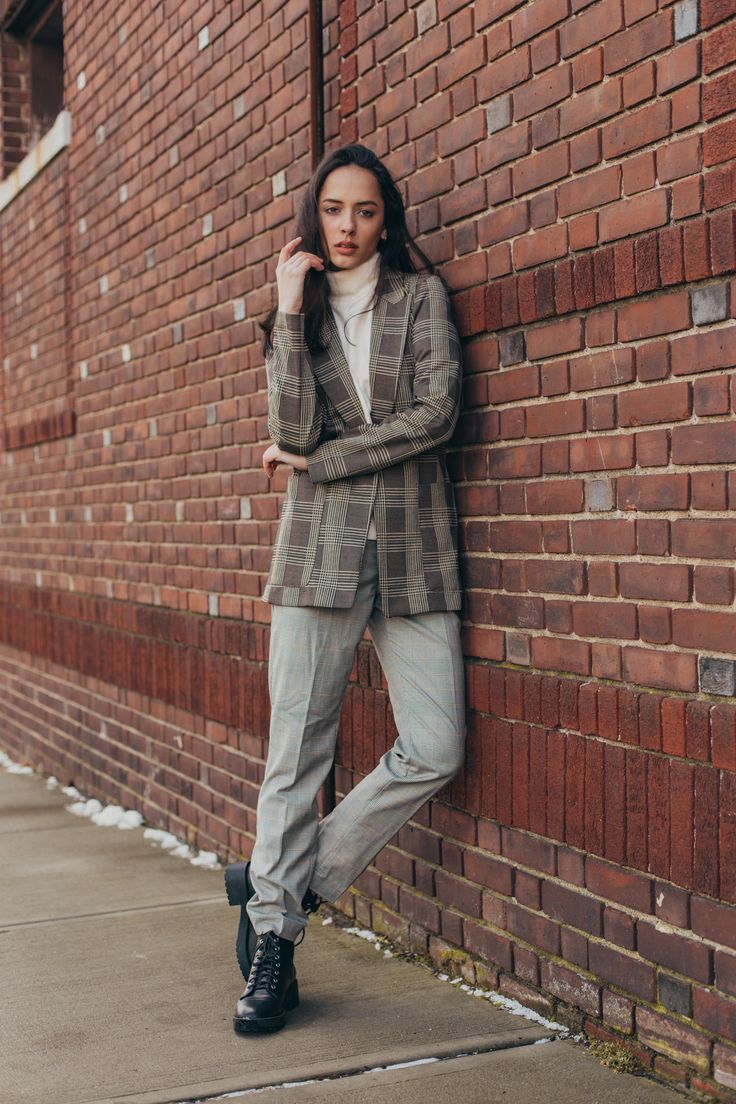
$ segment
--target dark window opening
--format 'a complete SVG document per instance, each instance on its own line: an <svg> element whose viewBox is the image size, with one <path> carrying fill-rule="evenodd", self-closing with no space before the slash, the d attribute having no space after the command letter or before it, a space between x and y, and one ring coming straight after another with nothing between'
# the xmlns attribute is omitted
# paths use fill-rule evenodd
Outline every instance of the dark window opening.
<svg viewBox="0 0 736 1104"><path fill-rule="evenodd" d="M21 48L21 55L25 60L25 77L17 94L19 101L24 107L22 114L25 118L25 149L29 151L49 129L63 107L64 91L63 13L61 0L11 0L5 6L5 14L0 23L0 30Z"/></svg>

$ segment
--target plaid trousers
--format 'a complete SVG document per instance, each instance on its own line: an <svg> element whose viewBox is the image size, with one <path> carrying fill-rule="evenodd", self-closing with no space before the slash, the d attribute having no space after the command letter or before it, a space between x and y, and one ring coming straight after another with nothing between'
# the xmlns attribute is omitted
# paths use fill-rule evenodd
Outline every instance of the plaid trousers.
<svg viewBox="0 0 736 1104"><path fill-rule="evenodd" d="M355 600L351 608L273 607L268 680L271 698L270 740L266 768L257 806L257 837L250 864L254 891L247 908L256 932L272 931L293 940L308 921L300 905L307 887L328 900L337 899L416 810L456 774L463 762L465 737L464 672L459 616L452 610L386 618L377 605L378 567L375 541L367 541ZM327 817L319 821L316 797L333 761L342 704L356 650L367 625L386 678L399 736L393 746Z"/></svg>

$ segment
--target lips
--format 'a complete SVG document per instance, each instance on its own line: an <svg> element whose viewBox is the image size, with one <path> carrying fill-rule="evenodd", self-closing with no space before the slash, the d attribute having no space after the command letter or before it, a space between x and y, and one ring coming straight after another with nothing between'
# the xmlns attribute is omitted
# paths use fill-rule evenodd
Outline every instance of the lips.
<svg viewBox="0 0 736 1104"><path fill-rule="evenodd" d="M358 246L347 243L340 243L335 247L338 251L346 253L354 253Z"/></svg>

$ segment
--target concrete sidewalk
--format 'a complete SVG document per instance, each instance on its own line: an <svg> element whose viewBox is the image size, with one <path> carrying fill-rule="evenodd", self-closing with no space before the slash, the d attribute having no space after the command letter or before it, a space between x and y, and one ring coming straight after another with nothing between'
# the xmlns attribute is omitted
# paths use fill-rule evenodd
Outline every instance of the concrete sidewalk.
<svg viewBox="0 0 736 1104"><path fill-rule="evenodd" d="M64 810L71 798L45 787L42 778L0 771L0 1054L0 1098L4 1104L164 1104L271 1086L269 1104L348 1100L352 1104L423 1104L431 1093L436 1102L527 1104L540 1101L570 1104L681 1104L684 1097L648 1080L603 1068L583 1046L452 987L417 965L378 954L372 945L314 917L296 956L302 1002L282 1032L263 1037L239 1036L232 1031L231 1013L242 986L234 955L236 915L225 903L222 870L201 869L166 853L144 838L142 829L101 828ZM375 1068L422 1060L426 1062L391 1070Z"/></svg>

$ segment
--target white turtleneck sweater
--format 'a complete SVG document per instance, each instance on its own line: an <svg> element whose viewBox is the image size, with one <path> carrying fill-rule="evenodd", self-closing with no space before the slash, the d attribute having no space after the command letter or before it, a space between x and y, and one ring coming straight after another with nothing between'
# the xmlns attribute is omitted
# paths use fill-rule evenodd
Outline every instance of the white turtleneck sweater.
<svg viewBox="0 0 736 1104"><path fill-rule="evenodd" d="M370 258L350 270L327 271L330 303L350 372L356 387L366 421L371 423L370 386L370 343L373 310L371 306L380 269L380 254L376 251ZM367 538L376 539L375 523L371 515Z"/></svg>

